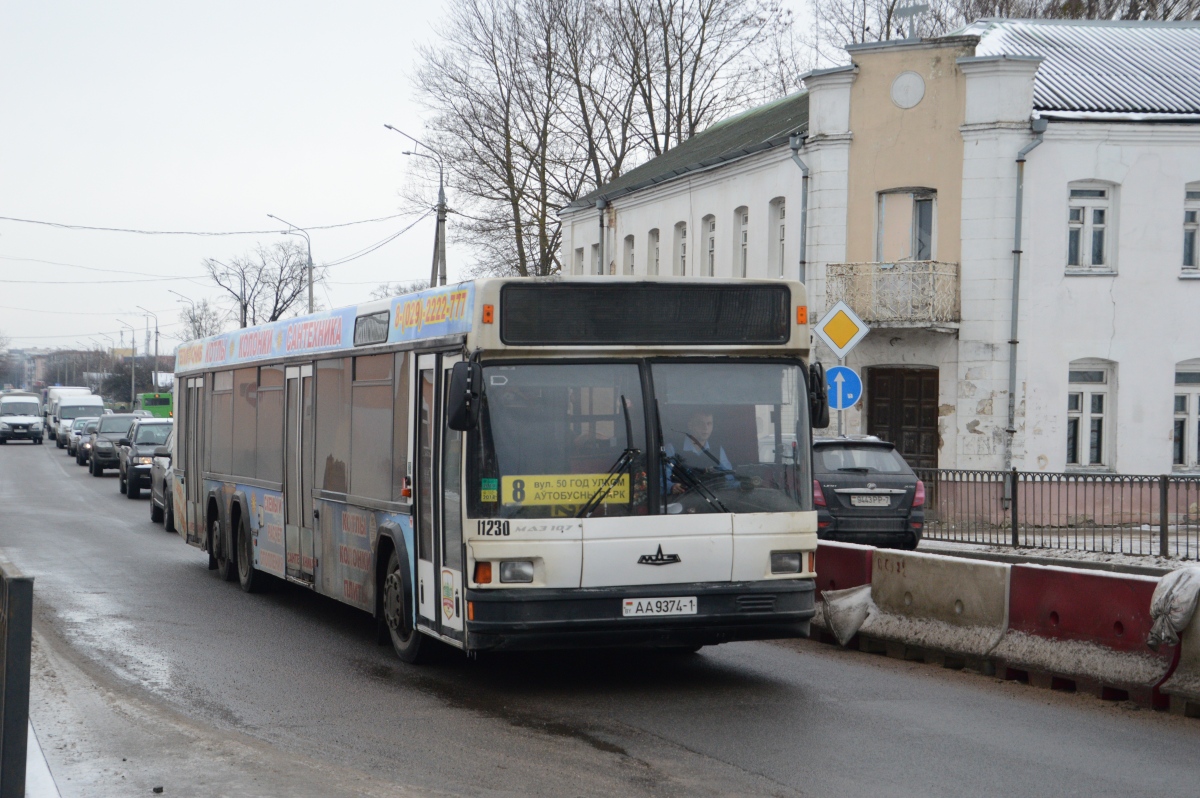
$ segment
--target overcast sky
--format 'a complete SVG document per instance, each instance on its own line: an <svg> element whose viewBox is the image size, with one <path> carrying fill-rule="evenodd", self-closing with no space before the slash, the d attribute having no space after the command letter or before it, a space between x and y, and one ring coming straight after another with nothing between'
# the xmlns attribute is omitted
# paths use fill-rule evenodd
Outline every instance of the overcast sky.
<svg viewBox="0 0 1200 798"><path fill-rule="evenodd" d="M406 140L383 127L386 122L421 137L423 115L412 90L413 46L431 40L439 2L271 2L208 0L204 3L110 2L11 2L0 7L0 216L79 225L165 231L281 230L269 212L303 228L397 215L410 168ZM72 230L0 220L0 331L16 347L102 345L121 340L122 321L136 326L141 347L146 321L139 305L157 313L163 352L172 351L181 303L169 288L194 300L221 295L203 275L203 258L226 259L281 239L278 233L216 237L158 236ZM434 223L428 218L376 252L336 267L317 299L332 308L362 301L380 282L428 279ZM410 216L311 234L314 262L331 262L369 247L411 224ZM450 281L462 274L467 252L452 245L447 256Z"/></svg>

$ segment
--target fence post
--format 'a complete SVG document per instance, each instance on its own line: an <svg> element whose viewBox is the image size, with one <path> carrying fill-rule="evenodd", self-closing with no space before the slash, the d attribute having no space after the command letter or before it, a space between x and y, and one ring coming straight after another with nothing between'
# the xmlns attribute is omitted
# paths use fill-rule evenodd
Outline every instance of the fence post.
<svg viewBox="0 0 1200 798"><path fill-rule="evenodd" d="M1162 474L1159 478L1159 519L1160 523L1159 534L1159 555L1167 558L1169 545L1168 522L1168 499L1169 477Z"/></svg>
<svg viewBox="0 0 1200 798"><path fill-rule="evenodd" d="M1019 537L1018 490L1018 472L1016 468L1013 468L1009 476L1011 480L1011 488L1010 492L1011 496L1010 506L1011 516L1011 542L1013 547L1016 548L1020 545Z"/></svg>
<svg viewBox="0 0 1200 798"><path fill-rule="evenodd" d="M0 598L3 602L3 628L0 632L0 643L3 647L0 657L0 676L4 680L0 691L0 798L23 797L25 793L31 655L33 578L19 575L11 565L0 564Z"/></svg>

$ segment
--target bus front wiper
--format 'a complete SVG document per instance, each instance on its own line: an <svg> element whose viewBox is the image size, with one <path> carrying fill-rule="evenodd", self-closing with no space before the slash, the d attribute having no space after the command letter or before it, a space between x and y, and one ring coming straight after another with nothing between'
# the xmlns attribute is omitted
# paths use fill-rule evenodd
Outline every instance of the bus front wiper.
<svg viewBox="0 0 1200 798"><path fill-rule="evenodd" d="M603 501L619 481L619 476L622 471L629 466L637 455L641 454L641 450L632 448L632 426L629 414L629 405L623 393L620 400L625 422L626 440L626 447L615 463L609 470L601 485L594 493L577 514L577 518L589 517Z"/></svg>

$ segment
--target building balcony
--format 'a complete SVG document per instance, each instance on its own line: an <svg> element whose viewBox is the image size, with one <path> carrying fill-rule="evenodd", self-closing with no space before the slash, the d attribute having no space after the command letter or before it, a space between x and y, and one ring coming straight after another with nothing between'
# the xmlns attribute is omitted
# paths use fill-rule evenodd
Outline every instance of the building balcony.
<svg viewBox="0 0 1200 798"><path fill-rule="evenodd" d="M918 328L949 331L957 329L961 320L959 274L959 264L933 261L902 261L893 263L870 262L829 264L826 273L826 304L830 307L839 300L845 301L864 322L873 327Z"/></svg>

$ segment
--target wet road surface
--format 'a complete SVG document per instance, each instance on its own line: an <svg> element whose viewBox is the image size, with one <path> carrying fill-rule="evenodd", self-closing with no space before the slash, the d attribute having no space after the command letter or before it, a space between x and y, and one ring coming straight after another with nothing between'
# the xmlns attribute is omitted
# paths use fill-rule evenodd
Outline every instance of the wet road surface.
<svg viewBox="0 0 1200 798"><path fill-rule="evenodd" d="M149 521L148 499L129 500L118 492L116 474L95 479L54 446L0 446L0 553L36 579L33 721L64 796L140 794L161 785L166 795L721 795L894 796L1195 795L1200 722L937 668L846 651L808 641L735 644L706 649L693 657L630 652L495 655L469 661L453 651L433 666L407 666L375 643L374 622L362 613L287 584L250 597L206 569L206 555Z"/></svg>

